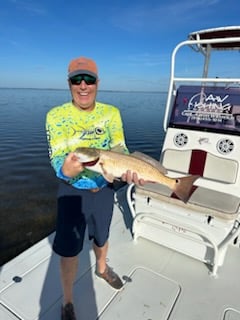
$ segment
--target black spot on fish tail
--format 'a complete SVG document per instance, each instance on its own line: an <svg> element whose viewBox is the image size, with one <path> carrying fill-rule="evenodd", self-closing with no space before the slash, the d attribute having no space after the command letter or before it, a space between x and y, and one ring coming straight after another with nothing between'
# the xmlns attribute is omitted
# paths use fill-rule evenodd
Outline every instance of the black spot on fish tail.
<svg viewBox="0 0 240 320"><path fill-rule="evenodd" d="M189 199L192 193L192 191L193 183L200 177L196 175L192 175L190 176L184 177L176 179L175 181L175 185L173 189L174 192L179 199L186 203Z"/></svg>

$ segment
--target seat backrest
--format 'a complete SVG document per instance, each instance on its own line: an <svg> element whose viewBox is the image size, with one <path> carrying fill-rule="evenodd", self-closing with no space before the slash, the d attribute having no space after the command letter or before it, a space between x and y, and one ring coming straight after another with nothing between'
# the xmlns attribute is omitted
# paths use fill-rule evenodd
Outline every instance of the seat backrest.
<svg viewBox="0 0 240 320"><path fill-rule="evenodd" d="M165 149L162 156L162 163L165 168L169 170L186 174L200 175L204 178L218 181L226 183L235 183L237 178L238 170L238 162L234 160L222 158L210 153L203 150L187 150Z"/></svg>

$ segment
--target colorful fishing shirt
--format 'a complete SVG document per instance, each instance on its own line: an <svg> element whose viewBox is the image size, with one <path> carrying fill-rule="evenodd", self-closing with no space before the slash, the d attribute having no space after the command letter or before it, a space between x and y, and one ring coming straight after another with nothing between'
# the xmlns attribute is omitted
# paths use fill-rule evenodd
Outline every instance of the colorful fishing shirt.
<svg viewBox="0 0 240 320"><path fill-rule="evenodd" d="M106 181L101 174L86 169L77 176L71 179L64 176L61 169L65 159L69 152L73 152L78 147L91 147L108 150L114 148L114 146L120 145L124 148L126 153L128 153L124 136L121 116L119 110L114 106L98 102L96 102L95 107L92 111L87 111L81 110L74 106L71 101L60 106L55 107L48 112L46 119L46 128L49 146L49 155L51 163L56 173L57 177L66 180L75 187L81 189L86 189L102 187L108 183Z"/></svg>

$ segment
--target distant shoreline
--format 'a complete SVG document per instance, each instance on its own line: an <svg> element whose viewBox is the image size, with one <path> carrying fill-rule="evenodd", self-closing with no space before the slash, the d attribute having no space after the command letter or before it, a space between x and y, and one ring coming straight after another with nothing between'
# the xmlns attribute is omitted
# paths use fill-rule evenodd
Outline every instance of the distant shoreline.
<svg viewBox="0 0 240 320"><path fill-rule="evenodd" d="M13 90L11 89L18 90L43 90L60 91L69 91L69 89L68 88L64 89L54 88L28 88L12 87L14 88L6 87L0 87L0 90L4 89L5 90ZM99 92L112 92L135 93L154 93L154 94L158 93L163 94L163 93L167 93L167 91L149 91L131 90L103 90L99 89Z"/></svg>

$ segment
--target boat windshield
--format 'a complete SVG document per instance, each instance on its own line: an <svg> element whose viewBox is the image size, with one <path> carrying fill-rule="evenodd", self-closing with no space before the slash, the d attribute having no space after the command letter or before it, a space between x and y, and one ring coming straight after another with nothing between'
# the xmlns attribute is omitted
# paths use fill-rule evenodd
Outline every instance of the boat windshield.
<svg viewBox="0 0 240 320"><path fill-rule="evenodd" d="M240 87L196 86L180 86L178 89L171 115L169 126L172 127L214 132L234 134L236 135L240 134Z"/></svg>

